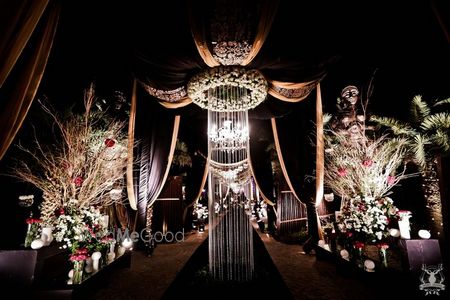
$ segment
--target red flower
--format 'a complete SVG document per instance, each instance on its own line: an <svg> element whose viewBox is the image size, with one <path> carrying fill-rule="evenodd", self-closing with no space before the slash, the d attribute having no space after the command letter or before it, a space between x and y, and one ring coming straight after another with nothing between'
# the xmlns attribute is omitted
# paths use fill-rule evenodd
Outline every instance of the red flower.
<svg viewBox="0 0 450 300"><path fill-rule="evenodd" d="M363 249L365 245L364 244L364 243L357 241L354 243L354 247L357 249Z"/></svg>
<svg viewBox="0 0 450 300"><path fill-rule="evenodd" d="M64 215L65 213L64 208L60 208L59 211L59 215Z"/></svg>
<svg viewBox="0 0 450 300"><path fill-rule="evenodd" d="M40 223L41 221L40 219L28 218L26 220L27 225L28 224Z"/></svg>
<svg viewBox="0 0 450 300"><path fill-rule="evenodd" d="M338 175L342 177L346 176L347 174L347 170L344 168L339 168L338 171Z"/></svg>
<svg viewBox="0 0 450 300"><path fill-rule="evenodd" d="M373 161L371 160L364 160L362 163L363 166L367 167L371 167L373 163Z"/></svg>
<svg viewBox="0 0 450 300"><path fill-rule="evenodd" d="M105 139L104 143L106 146L107 147L113 147L115 144L115 140L113 139L108 138L106 139Z"/></svg>
<svg viewBox="0 0 450 300"><path fill-rule="evenodd" d="M75 252L75 254L80 255L86 255L88 254L88 250L85 248L79 248L81 249L77 249Z"/></svg>
<svg viewBox="0 0 450 300"><path fill-rule="evenodd" d="M387 180L388 185L393 185L395 182L395 177L393 176L389 176L388 175Z"/></svg>
<svg viewBox="0 0 450 300"><path fill-rule="evenodd" d="M88 250L85 248L80 248L75 250L70 257L70 261L82 261L88 258Z"/></svg>
<svg viewBox="0 0 450 300"><path fill-rule="evenodd" d="M81 176L77 176L73 181L74 181L76 187L81 187L81 186L83 182L83 178Z"/></svg>
<svg viewBox="0 0 450 300"><path fill-rule="evenodd" d="M74 254L70 256L70 261L82 261L88 258L89 257L85 254Z"/></svg>
<svg viewBox="0 0 450 300"><path fill-rule="evenodd" d="M390 246L386 243L378 243L377 246L379 249L388 249L389 247Z"/></svg>

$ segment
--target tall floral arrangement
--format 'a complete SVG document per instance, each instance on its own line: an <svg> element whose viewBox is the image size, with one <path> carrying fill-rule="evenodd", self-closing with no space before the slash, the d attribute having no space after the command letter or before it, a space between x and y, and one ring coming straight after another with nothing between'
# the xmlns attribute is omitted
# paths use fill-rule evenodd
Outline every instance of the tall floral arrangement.
<svg viewBox="0 0 450 300"><path fill-rule="evenodd" d="M340 214L336 221L339 231L347 240L359 245L366 243L378 243L388 235L389 225L393 219L396 219L398 210L392 199L388 197L393 187L403 179L415 174L406 174L406 158L408 150L408 140L400 137L391 138L386 135L378 135L370 126L366 126L365 107L362 115L355 111L355 105L350 115L352 122L347 121L348 117L338 121L349 125L342 131L334 124L329 124L324 132L325 148L325 168L324 175L325 185L342 198ZM332 116L327 116L326 120L333 120Z"/></svg>
<svg viewBox="0 0 450 300"><path fill-rule="evenodd" d="M45 144L35 136L33 147L17 146L27 155L19 161L13 172L15 176L26 182L33 184L43 192L43 200L41 204L41 219L44 224L52 225L57 227L61 219L57 212L69 205L80 212L82 208L94 206L101 208L120 200L115 197L110 197L110 192L122 184L126 172L127 156L127 140L124 131L124 122L110 117L105 110L100 109L94 91L94 87L92 84L84 93L84 110L82 114L71 113L63 118L47 106L41 103L44 110L52 119L56 129L54 133L56 141L50 145Z"/></svg>
<svg viewBox="0 0 450 300"><path fill-rule="evenodd" d="M325 180L326 184L335 193L346 199L354 198L358 196L371 197L375 199L380 199L387 195L394 186L401 180L409 176L405 174L406 168L404 161L407 143L406 139L396 138L389 139L385 136L374 138L365 138L358 142L348 141L346 134L330 130L326 132L328 144L325 155Z"/></svg>

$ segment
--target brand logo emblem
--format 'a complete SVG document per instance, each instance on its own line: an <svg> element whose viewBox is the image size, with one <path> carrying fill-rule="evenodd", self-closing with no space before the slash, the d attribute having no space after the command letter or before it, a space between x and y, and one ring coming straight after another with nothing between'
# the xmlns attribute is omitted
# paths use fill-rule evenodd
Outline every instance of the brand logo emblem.
<svg viewBox="0 0 450 300"><path fill-rule="evenodd" d="M440 295L439 293L445 289L445 285L443 283L445 278L443 272L443 266L442 264L426 266L428 265L424 264L422 266L422 273L420 277L421 285L420 283L419 289L424 291L426 295Z"/></svg>

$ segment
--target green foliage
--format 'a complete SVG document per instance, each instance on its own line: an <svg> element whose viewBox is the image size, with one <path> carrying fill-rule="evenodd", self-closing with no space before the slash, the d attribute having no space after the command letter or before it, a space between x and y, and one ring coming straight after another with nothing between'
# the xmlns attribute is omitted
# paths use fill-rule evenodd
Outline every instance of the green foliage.
<svg viewBox="0 0 450 300"><path fill-rule="evenodd" d="M393 135L407 139L408 143L408 154L410 158L421 170L425 169L427 163L431 161L437 154L448 154L450 151L450 112L444 108L442 110L442 105L450 104L450 98L442 100L436 100L431 107L427 102L422 99L422 96L418 95L412 98L409 111L410 113L409 122L405 122L392 118L373 115L370 120L377 123L381 127L385 127L389 129ZM439 107L441 111L433 111Z"/></svg>
<svg viewBox="0 0 450 300"><path fill-rule="evenodd" d="M192 160L186 144L182 141L178 139L177 140L176 145L172 162L172 165L180 168L187 167L191 167L192 165Z"/></svg>

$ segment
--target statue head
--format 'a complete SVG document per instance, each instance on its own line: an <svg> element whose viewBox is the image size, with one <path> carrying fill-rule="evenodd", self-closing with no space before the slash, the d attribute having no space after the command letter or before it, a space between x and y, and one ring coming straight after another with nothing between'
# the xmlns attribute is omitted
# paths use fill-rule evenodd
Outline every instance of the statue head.
<svg viewBox="0 0 450 300"><path fill-rule="evenodd" d="M359 96L359 91L357 87L352 85L348 85L350 86L346 86L341 92L341 96L343 101L346 101L353 106L354 105L355 105L358 100Z"/></svg>

